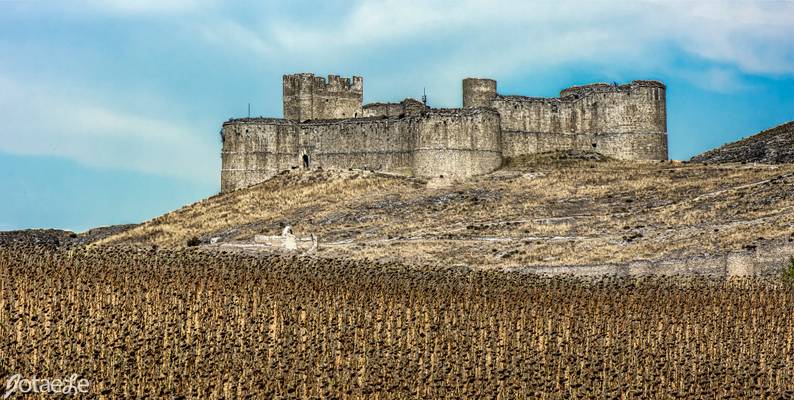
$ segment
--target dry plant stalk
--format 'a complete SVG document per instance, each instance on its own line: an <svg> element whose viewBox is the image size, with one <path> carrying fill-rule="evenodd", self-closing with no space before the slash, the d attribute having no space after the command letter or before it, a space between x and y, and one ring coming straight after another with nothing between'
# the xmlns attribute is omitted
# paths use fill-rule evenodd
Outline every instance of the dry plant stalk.
<svg viewBox="0 0 794 400"><path fill-rule="evenodd" d="M146 251L115 248L62 252L27 247L0 249L0 377L15 373L45 377L75 373L90 380L92 393L99 398L160 398L179 395L191 398L542 398L789 398L794 396L794 315L794 290L778 281L758 280L727 281L665 278L593 281L457 269L430 270L390 263L267 256L258 258L229 254L209 254L196 251Z"/></svg>

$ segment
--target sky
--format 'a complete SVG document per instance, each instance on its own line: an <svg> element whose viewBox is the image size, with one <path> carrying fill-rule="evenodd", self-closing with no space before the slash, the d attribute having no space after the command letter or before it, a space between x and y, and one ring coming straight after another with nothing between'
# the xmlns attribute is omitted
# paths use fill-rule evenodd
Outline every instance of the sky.
<svg viewBox="0 0 794 400"><path fill-rule="evenodd" d="M218 193L220 185L220 127L227 118L246 116L249 102L253 116L282 116L281 75L300 72L364 76L364 102L398 101L406 97L420 98L424 88L433 107L461 107L461 79L472 76L497 79L499 93L554 97L565 87L594 82L626 82L637 79L658 79L667 85L670 158L682 159L794 119L794 2L585 1L340 1L237 2L206 0L82 0L66 1L0 0L0 230L48 227L82 231L96 226L140 222Z"/></svg>

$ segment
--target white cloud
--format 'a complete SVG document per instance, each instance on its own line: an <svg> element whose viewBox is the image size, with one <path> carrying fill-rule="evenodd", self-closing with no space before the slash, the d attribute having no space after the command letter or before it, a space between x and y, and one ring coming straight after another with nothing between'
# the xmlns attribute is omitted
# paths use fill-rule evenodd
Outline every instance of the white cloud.
<svg viewBox="0 0 794 400"><path fill-rule="evenodd" d="M360 1L349 7L332 7L337 16L305 18L308 10L249 5L245 15L232 16L239 8L223 8L214 0L85 0L75 3L55 5L42 11L36 6L27 7L19 13L49 13L74 24L69 18L96 20L121 17L134 23L159 16L177 28L201 50L203 45L214 58L207 61L235 73L237 62L263 65L263 71L341 73L336 67L367 74L367 89L376 88L381 94L409 92L417 98L426 84L434 105L459 105L460 80L466 76L511 77L579 65L604 67L598 72L609 78L612 69L624 68L639 74L631 78L654 78L655 74L678 75L710 90L728 92L743 89L742 74L794 75L794 2L558 1L527 2L512 0L478 1L428 1L412 0ZM25 62L17 59L16 75L0 75L0 115L2 119L0 151L28 154L54 154L92 165L125 168L206 181L216 178L219 168L217 136L194 121L185 121L166 114L157 93L149 94L155 101L125 99L123 106L113 101L121 94L70 87L70 77L55 65L44 80L24 75ZM180 40L165 36L161 39L178 54ZM6 42L9 55L31 44ZM689 54L696 62L678 63L673 54ZM118 80L111 90L121 90L132 83ZM278 102L278 94L268 94L268 101ZM101 53L94 61L115 56ZM242 57L227 57L228 52L238 52Z"/></svg>
<svg viewBox="0 0 794 400"><path fill-rule="evenodd" d="M683 12L679 16L673 15L674 7L666 10L670 15L665 19L673 22L667 30L681 48L705 59L736 66L741 70L749 73L766 74L794 74L794 14L794 2L704 2L690 4L686 7L681 7Z"/></svg>
<svg viewBox="0 0 794 400"><path fill-rule="evenodd" d="M679 75L693 83L700 88L716 92L727 93L732 93L754 87L749 83L743 82L736 72L729 69L716 67L704 68L706 69L681 71L680 70Z"/></svg>
<svg viewBox="0 0 794 400"><path fill-rule="evenodd" d="M79 11L100 12L108 14L123 15L151 15L181 13L204 8L213 3L211 0L82 0L77 7L70 7Z"/></svg>
<svg viewBox="0 0 794 400"><path fill-rule="evenodd" d="M135 113L111 107L114 95L104 95L27 78L9 77L0 72L0 109L0 118L4 121L0 151L20 154L51 155L68 158L86 165L133 170L206 182L214 181L219 167L218 144L214 143L215 135L203 135L197 126L182 122L167 119L152 113Z"/></svg>
<svg viewBox="0 0 794 400"><path fill-rule="evenodd" d="M267 36L260 35L253 30L231 20L220 20L211 25L201 24L194 27L199 37L205 40L213 45L222 47L231 44L254 54L265 57L276 55L278 50L274 46L274 40L268 40Z"/></svg>
<svg viewBox="0 0 794 400"><path fill-rule="evenodd" d="M204 35L225 46L236 46L268 58L306 58L325 59L371 52L385 47L419 48L438 39L448 45L433 55L438 70L474 70L499 73L510 73L533 67L552 67L566 63L634 63L648 66L668 62L660 48L668 46L708 61L733 67L750 74L794 74L794 2L686 2L670 1L632 2L622 1L574 2L529 2L510 0L484 1L387 1L360 1L345 14L321 24L302 21L299 16L267 15L257 24L244 24L233 20L202 27Z"/></svg>

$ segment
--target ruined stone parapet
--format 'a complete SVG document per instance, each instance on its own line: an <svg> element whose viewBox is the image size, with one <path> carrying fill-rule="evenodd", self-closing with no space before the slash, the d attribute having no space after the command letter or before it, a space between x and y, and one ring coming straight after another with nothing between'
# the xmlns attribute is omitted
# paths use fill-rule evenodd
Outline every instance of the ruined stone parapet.
<svg viewBox="0 0 794 400"><path fill-rule="evenodd" d="M363 117L398 117L404 114L404 107L399 103L371 103L363 106Z"/></svg>
<svg viewBox="0 0 794 400"><path fill-rule="evenodd" d="M666 89L666 86L662 82L653 80L635 80L627 84L617 85L619 84L599 83L594 83L585 85L573 86L567 88L560 91L560 98L576 99L592 93L603 93L626 92L636 91L640 87L651 88Z"/></svg>
<svg viewBox="0 0 794 400"><path fill-rule="evenodd" d="M422 114L428 111L430 109L425 104L417 100L410 98L406 98L399 104L403 107L403 111L406 116L417 116Z"/></svg>
<svg viewBox="0 0 794 400"><path fill-rule="evenodd" d="M363 106L363 117L397 117L414 116L419 115L428 110L428 107L421 102L411 98L407 98L399 103L371 103Z"/></svg>

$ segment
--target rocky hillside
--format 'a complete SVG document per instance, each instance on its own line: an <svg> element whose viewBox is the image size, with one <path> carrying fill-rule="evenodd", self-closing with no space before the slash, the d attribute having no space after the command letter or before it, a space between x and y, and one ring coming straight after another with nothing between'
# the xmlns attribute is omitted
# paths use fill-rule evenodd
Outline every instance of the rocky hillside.
<svg viewBox="0 0 794 400"><path fill-rule="evenodd" d="M84 246L121 233L136 226L135 224L125 224L123 225L118 225L99 227L80 233L65 230L53 229L32 229L12 231L4 231L0 232L0 247L7 246L29 245L47 248L64 248Z"/></svg>
<svg viewBox="0 0 794 400"><path fill-rule="evenodd" d="M690 161L697 162L719 163L742 162L752 162L768 164L794 163L794 120L736 142L730 143L718 148L693 157Z"/></svg>
<svg viewBox="0 0 794 400"><path fill-rule="evenodd" d="M177 248L191 243L218 250L251 244L256 234L278 235L286 224L292 225L297 236L317 235L320 244L316 256L410 263L501 267L582 266L705 255L750 249L770 243L791 243L794 239L794 165L709 165L668 162L623 162L588 156L567 157L545 156L514 162L499 172L463 182L445 181L424 181L365 171L288 171L256 186L216 196L185 207L108 238L98 243Z"/></svg>

